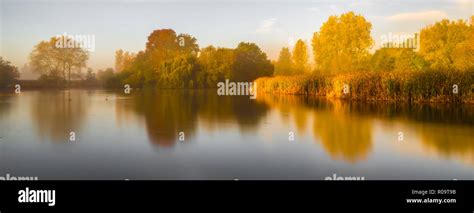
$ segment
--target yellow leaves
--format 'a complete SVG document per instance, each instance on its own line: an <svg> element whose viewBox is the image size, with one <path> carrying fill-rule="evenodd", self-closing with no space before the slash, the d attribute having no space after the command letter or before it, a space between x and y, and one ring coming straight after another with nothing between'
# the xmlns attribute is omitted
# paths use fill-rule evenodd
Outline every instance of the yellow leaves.
<svg viewBox="0 0 474 213"><path fill-rule="evenodd" d="M373 45L373 40L370 35L372 24L365 19L362 15L357 15L353 12L348 12L338 17L336 16L330 16L329 18L323 25L318 33L314 33L312 41L313 51L317 68L323 71L331 73L337 73L343 70L360 70L364 68L361 66L369 55L368 49Z"/></svg>
<svg viewBox="0 0 474 213"><path fill-rule="evenodd" d="M308 68L308 52L306 43L303 40L299 39L296 43L294 48L293 51L292 57L292 61L295 67L295 72L300 74L305 72Z"/></svg>
<svg viewBox="0 0 474 213"><path fill-rule="evenodd" d="M464 20L450 21L445 19L441 21L426 27L421 31L420 40L420 49L419 53L430 63L432 69L450 70L454 69L459 70L466 70L473 67L472 57L473 53L472 44L471 40L473 35L473 27L468 25Z"/></svg>
<svg viewBox="0 0 474 213"><path fill-rule="evenodd" d="M293 71L293 63L291 58L291 54L289 48L284 47L280 52L278 60L275 64L275 70L274 74L277 75L290 75L294 74Z"/></svg>

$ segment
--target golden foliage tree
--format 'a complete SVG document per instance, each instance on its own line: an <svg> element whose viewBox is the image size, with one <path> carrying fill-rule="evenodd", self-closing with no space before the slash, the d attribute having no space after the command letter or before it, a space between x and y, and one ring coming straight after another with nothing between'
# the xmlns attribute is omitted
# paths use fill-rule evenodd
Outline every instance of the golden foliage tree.
<svg viewBox="0 0 474 213"><path fill-rule="evenodd" d="M115 52L115 71L120 72L131 68L133 62L136 56L135 54L127 51L122 51L124 50L120 49Z"/></svg>
<svg viewBox="0 0 474 213"><path fill-rule="evenodd" d="M452 21L445 19L432 25L426 27L421 31L420 44L420 54L429 62L432 69L447 70L465 70L474 67L474 38L472 22L472 16L470 26L464 20Z"/></svg>
<svg viewBox="0 0 474 213"><path fill-rule="evenodd" d="M369 49L373 44L373 40L370 35L372 24L365 19L362 15L357 15L353 12L349 12L338 16L330 16L328 20L322 25L319 32L314 33L312 41L313 52L314 58L317 68L322 71L333 73L356 70L363 70L367 68L367 62L369 55Z"/></svg>
<svg viewBox="0 0 474 213"><path fill-rule="evenodd" d="M303 40L299 39L296 43L294 48L293 51L292 57L292 61L294 65L294 72L297 74L304 73L308 68L308 49L306 44Z"/></svg>
<svg viewBox="0 0 474 213"><path fill-rule="evenodd" d="M285 47L283 48L282 48L279 54L279 57L276 63L275 64L275 75L290 75L292 74L293 64L290 51L289 48Z"/></svg>

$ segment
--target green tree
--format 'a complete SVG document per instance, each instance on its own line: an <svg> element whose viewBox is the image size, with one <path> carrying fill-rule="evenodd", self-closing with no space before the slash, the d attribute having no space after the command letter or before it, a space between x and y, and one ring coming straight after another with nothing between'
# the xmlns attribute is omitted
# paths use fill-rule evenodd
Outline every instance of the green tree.
<svg viewBox="0 0 474 213"><path fill-rule="evenodd" d="M371 70L374 71L392 71L396 68L395 67L396 56L390 53L393 49L391 48L383 48L379 49L372 55L371 60Z"/></svg>
<svg viewBox="0 0 474 213"><path fill-rule="evenodd" d="M424 70L428 68L428 64L424 59L424 58L415 52L411 49L401 49L400 53L396 59L395 68L396 71L420 71Z"/></svg>
<svg viewBox="0 0 474 213"><path fill-rule="evenodd" d="M292 61L294 65L294 73L297 74L305 73L308 68L308 52L306 43L303 40L299 39L296 43L294 48L293 51L292 57Z"/></svg>
<svg viewBox="0 0 474 213"><path fill-rule="evenodd" d="M4 88L9 86L15 82L20 76L17 67L10 65L10 62L5 60L1 57L0 58L0 88Z"/></svg>
<svg viewBox="0 0 474 213"><path fill-rule="evenodd" d="M273 65L270 60L267 59L267 55L254 43L249 43L241 42L235 50L234 56L233 71L232 77L236 81L252 81L259 77L266 76L272 76L274 69Z"/></svg>
<svg viewBox="0 0 474 213"><path fill-rule="evenodd" d="M227 48L217 48L210 46L201 50L199 57L199 63L201 67L202 72L199 73L197 77L198 85L206 87L216 87L217 83L232 78L232 71L234 60L234 50Z"/></svg>
<svg viewBox="0 0 474 213"><path fill-rule="evenodd" d="M293 74L293 64L291 54L289 48L283 47L285 48L282 48L279 54L279 57L276 63L275 64L275 75L289 75Z"/></svg>
<svg viewBox="0 0 474 213"><path fill-rule="evenodd" d="M161 77L162 71L161 69L169 66L161 66L165 63L168 63L176 57L180 57L190 55L196 55L199 50L199 47L195 38L187 34L181 34L177 36L174 30L170 29L161 29L153 31L148 37L148 40L146 44L146 50L137 54L136 58L130 68L130 73L125 81L131 83L135 86L141 86L144 84L155 84L160 80L166 79L168 76ZM169 69L164 71L169 72ZM165 72L164 75L168 75Z"/></svg>
<svg viewBox="0 0 474 213"><path fill-rule="evenodd" d="M197 72L199 72L199 65L195 56L189 55L181 55L183 56L176 57L167 61L162 64L160 68L161 72L158 86L162 88L194 88L195 86L194 82Z"/></svg>
<svg viewBox="0 0 474 213"><path fill-rule="evenodd" d="M313 54L317 69L325 72L336 73L346 71L355 71L367 69L370 48L373 44L373 40L370 35L372 24L365 19L362 15L357 15L353 12L349 12L338 16L330 16L328 20L322 25L319 32L315 32L312 40Z"/></svg>

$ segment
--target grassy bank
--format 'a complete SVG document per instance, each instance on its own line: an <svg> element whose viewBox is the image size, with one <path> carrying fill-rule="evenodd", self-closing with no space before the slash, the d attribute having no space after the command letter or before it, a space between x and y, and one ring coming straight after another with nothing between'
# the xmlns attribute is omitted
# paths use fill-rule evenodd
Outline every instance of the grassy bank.
<svg viewBox="0 0 474 213"><path fill-rule="evenodd" d="M363 72L334 75L317 75L281 76L260 78L256 80L259 92L271 93L298 94L321 96L332 98L371 101L400 101L423 102L467 103L474 103L474 71L458 72L432 71L425 71L421 72ZM345 84L349 86L349 91L347 94L343 93ZM453 85L457 85L458 94L453 93Z"/></svg>

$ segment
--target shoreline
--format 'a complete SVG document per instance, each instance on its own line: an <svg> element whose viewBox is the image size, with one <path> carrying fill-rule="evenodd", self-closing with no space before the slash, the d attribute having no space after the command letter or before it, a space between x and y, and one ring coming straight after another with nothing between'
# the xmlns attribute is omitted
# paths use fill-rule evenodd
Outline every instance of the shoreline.
<svg viewBox="0 0 474 213"><path fill-rule="evenodd" d="M375 102L407 102L407 103L474 104L474 71L458 72L434 71L426 71L422 72L368 72L346 73L335 75L310 74L302 75L265 77L256 79L258 92L278 94L306 95L320 97L330 99L337 99L354 101Z"/></svg>

